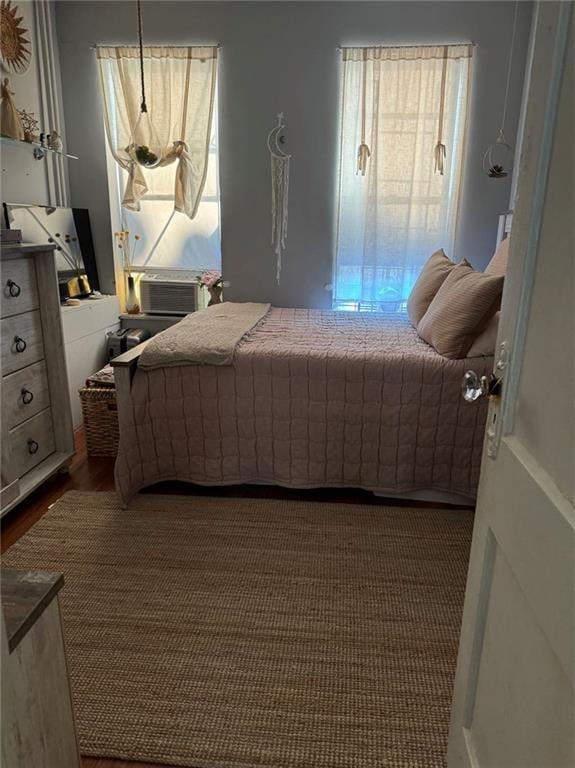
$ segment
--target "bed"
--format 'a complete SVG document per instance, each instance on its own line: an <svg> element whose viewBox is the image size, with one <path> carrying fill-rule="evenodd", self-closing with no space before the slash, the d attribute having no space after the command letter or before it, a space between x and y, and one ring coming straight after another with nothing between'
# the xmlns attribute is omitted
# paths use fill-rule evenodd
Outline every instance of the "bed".
<svg viewBox="0 0 575 768"><path fill-rule="evenodd" d="M115 469L116 487L125 506L141 488L170 479L212 486L243 483L275 484L292 488L356 487L382 495L471 502L477 490L487 406L483 399L470 405L461 398L461 380L471 361L445 359L419 338L405 316L316 310L271 308L237 344L231 364L171 364L147 370L137 365L143 345L114 360L121 441ZM480 375L492 371L492 357L474 358L472 368Z"/></svg>

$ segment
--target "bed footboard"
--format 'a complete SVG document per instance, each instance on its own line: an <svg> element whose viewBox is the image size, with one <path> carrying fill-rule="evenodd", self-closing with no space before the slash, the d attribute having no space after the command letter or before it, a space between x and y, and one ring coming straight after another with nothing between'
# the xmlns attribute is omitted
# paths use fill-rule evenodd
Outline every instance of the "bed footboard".
<svg viewBox="0 0 575 768"><path fill-rule="evenodd" d="M149 342L149 339L128 351L112 359L110 363L114 370L114 374L118 407L120 409L124 401L125 397L129 397L132 381L138 364L138 360L141 354Z"/></svg>
<svg viewBox="0 0 575 768"><path fill-rule="evenodd" d="M122 433L124 417L131 413L131 391L132 383L137 367L139 358L148 343L149 340L144 342L111 360L110 363L114 371L114 375L116 391L116 398L120 431L120 442L122 439ZM127 508L129 500L120 493L123 508ZM118 489L118 483L116 478L116 486Z"/></svg>

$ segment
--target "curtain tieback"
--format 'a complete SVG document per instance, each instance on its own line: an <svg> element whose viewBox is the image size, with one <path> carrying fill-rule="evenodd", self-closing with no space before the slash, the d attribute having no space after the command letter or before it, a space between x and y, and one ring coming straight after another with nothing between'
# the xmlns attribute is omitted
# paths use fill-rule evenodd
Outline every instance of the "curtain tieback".
<svg viewBox="0 0 575 768"><path fill-rule="evenodd" d="M367 169L367 162L371 155L369 147L366 143L361 143L358 148L357 161L357 174L361 173L364 177Z"/></svg>
<svg viewBox="0 0 575 768"><path fill-rule="evenodd" d="M181 152L187 151L187 145L184 141L180 140L175 140L173 143L173 147L172 151L179 156L183 153Z"/></svg>

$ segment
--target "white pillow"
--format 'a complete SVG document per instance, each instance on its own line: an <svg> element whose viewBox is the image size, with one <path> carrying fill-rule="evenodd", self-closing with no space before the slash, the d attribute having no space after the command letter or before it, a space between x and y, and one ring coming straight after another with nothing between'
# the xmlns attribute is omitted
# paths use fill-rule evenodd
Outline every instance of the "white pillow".
<svg viewBox="0 0 575 768"><path fill-rule="evenodd" d="M498 310L493 316L484 330L474 341L466 356L467 358L471 358L485 356L491 356L495 354L495 350L497 338L500 313Z"/></svg>
<svg viewBox="0 0 575 768"><path fill-rule="evenodd" d="M489 263L485 269L485 273L496 276L505 276L507 271L508 258L509 252L509 235L501 242L495 251Z"/></svg>

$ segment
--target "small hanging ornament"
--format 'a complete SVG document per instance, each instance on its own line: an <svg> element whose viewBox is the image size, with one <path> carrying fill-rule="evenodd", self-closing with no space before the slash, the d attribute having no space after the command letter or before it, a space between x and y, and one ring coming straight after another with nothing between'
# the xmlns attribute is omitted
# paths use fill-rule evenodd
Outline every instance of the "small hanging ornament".
<svg viewBox="0 0 575 768"><path fill-rule="evenodd" d="M501 124L498 136L495 142L488 147L483 157L483 170L489 178L496 179L502 179L508 176L513 167L514 150L507 140L504 133L513 60L517 23L517 16L519 0L516 0L514 13L510 51L508 65L506 86Z"/></svg>
<svg viewBox="0 0 575 768"><path fill-rule="evenodd" d="M366 116L367 86L367 49L364 49L363 55L362 74L362 84L361 141L357 151L357 167L356 174L366 175L368 161L371 156L371 151L366 141Z"/></svg>
<svg viewBox="0 0 575 768"><path fill-rule="evenodd" d="M446 156L446 146L443 142L443 129L445 106L446 85L447 75L448 46L444 46L442 65L442 74L440 88L440 100L438 122L438 138L434 150L434 172L443 176L444 172L444 163Z"/></svg>
<svg viewBox="0 0 575 768"><path fill-rule="evenodd" d="M371 155L369 147L366 143L361 143L358 149L357 162L357 174L361 173L362 176L365 176L367 168L367 162Z"/></svg>
<svg viewBox="0 0 575 768"><path fill-rule="evenodd" d="M140 59L141 93L141 101L140 114L133 130L128 148L128 153L132 161L145 168L152 168L158 166L162 159L162 150L160 142L149 115L146 102L144 68L141 0L137 0L138 18L138 28Z"/></svg>
<svg viewBox="0 0 575 768"><path fill-rule="evenodd" d="M446 156L446 146L440 141L438 141L435 147L434 154L435 163L434 166L434 170L437 174L438 171L442 176L444 173L444 163Z"/></svg>

